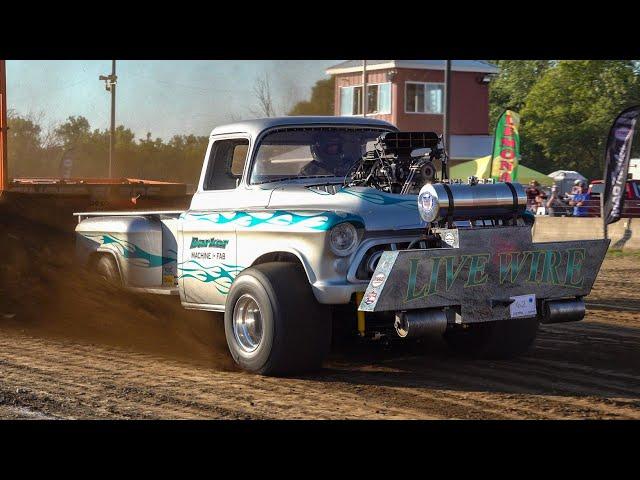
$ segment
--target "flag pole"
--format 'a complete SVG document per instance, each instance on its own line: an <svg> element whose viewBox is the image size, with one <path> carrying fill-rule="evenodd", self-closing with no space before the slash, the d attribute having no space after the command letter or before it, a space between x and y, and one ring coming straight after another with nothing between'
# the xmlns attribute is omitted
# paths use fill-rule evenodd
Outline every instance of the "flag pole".
<svg viewBox="0 0 640 480"><path fill-rule="evenodd" d="M601 214L603 218L603 233L607 239L608 233L608 224L616 222L621 218L626 193L625 188L628 174L630 153L637 120L640 116L640 105L635 105L624 110L616 117L609 131L605 150L604 187L601 196Z"/></svg>

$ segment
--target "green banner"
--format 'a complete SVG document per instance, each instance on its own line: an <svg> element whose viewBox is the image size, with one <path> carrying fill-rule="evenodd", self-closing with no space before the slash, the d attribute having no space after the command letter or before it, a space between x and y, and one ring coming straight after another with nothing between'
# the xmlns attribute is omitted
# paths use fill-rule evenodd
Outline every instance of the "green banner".
<svg viewBox="0 0 640 480"><path fill-rule="evenodd" d="M502 182L513 182L517 181L518 167L520 160L520 143L519 130L520 118L518 114L510 110L506 110L499 118L496 126L493 150L491 155L492 159L491 175L494 180Z"/></svg>

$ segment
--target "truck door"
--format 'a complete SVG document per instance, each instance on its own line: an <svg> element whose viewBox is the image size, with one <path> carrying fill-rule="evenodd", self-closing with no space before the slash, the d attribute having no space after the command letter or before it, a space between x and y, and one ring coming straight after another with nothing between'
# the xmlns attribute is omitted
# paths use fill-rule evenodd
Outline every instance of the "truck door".
<svg viewBox="0 0 640 480"><path fill-rule="evenodd" d="M181 239L182 247L179 254L178 275L185 302L214 307L223 309L231 283L245 266L237 264L236 237L236 226L233 220L239 208L265 206L268 202L268 192L252 192L241 183L249 150L250 140L247 135L226 135L215 138L210 144L207 162L203 169L199 186L192 202L191 208L183 214Z"/></svg>

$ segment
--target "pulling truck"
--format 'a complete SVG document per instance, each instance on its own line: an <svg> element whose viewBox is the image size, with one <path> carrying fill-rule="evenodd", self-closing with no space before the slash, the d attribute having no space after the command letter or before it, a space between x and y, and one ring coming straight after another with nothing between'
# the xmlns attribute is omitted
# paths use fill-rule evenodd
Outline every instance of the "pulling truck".
<svg viewBox="0 0 640 480"><path fill-rule="evenodd" d="M533 244L531 230L535 218L526 212L526 195L520 184L454 181L447 178L447 157L436 134L429 132L400 132L390 123L367 118L315 117L288 117L247 121L215 128L211 134L198 186L187 211L77 212L76 260L105 279L140 292L178 295L184 308L223 312L226 338L231 355L242 369L266 375L285 375L319 368L330 348L333 329L371 339L388 338L408 339L441 334L453 348L470 355L509 357L523 353L533 341L540 324L581 320L586 312L583 297L590 292L608 245L608 240Z"/></svg>

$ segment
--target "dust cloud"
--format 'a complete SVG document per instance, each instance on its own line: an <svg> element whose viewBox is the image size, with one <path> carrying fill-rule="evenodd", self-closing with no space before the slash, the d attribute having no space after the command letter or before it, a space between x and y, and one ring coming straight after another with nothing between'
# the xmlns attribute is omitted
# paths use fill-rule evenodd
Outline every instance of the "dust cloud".
<svg viewBox="0 0 640 480"><path fill-rule="evenodd" d="M192 362L222 370L234 369L233 362L227 352L221 314L183 310L177 297L135 294L107 284L74 264L73 233L61 232L7 212L0 206L0 251L2 255L0 262L0 329L16 329L39 336L65 337L95 343L121 347Z"/></svg>

